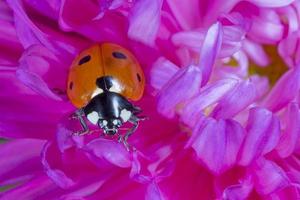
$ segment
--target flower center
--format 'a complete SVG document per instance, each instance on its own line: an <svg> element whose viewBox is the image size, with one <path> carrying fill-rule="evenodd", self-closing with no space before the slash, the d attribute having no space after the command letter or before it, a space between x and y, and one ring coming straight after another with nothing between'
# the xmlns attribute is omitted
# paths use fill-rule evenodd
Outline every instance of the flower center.
<svg viewBox="0 0 300 200"><path fill-rule="evenodd" d="M271 86L273 86L277 81L288 69L284 61L280 56L278 53L277 48L277 46L267 45L263 47L265 51L266 52L270 59L270 64L267 66L263 67L259 66L252 62L250 62L249 67L249 75L253 75L256 74L258 75L267 77Z"/></svg>

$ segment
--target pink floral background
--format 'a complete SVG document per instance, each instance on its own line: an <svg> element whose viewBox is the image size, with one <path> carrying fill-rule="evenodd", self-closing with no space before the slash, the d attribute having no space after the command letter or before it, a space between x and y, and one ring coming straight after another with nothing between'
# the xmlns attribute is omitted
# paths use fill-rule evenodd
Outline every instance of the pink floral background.
<svg viewBox="0 0 300 200"><path fill-rule="evenodd" d="M239 200L246 199L300 199L300 92L300 0L292 0L147 0L0 0L0 137L4 139L0 147L0 200L57 200L142 199L150 200L213 199ZM72 59L81 51L96 43L111 42L124 46L136 56L145 72L147 84L143 98L136 103L150 119L143 122L128 142L138 150L129 152L115 140L99 137L98 133L82 137L71 135L80 125L67 117L76 109L66 97L66 80Z"/></svg>

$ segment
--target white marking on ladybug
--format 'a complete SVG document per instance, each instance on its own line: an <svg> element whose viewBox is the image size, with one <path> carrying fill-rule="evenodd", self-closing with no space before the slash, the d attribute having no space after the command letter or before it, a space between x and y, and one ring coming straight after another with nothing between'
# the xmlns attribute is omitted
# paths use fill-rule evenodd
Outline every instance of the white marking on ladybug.
<svg viewBox="0 0 300 200"><path fill-rule="evenodd" d="M124 122L127 122L130 118L132 113L129 111L125 109L123 109L120 114L120 116Z"/></svg>
<svg viewBox="0 0 300 200"><path fill-rule="evenodd" d="M118 124L118 120L114 119L113 122L114 125L117 125Z"/></svg>
<svg viewBox="0 0 300 200"><path fill-rule="evenodd" d="M121 88L119 84L117 83L116 83L112 84L112 85L109 89L110 92L120 93L121 92Z"/></svg>
<svg viewBox="0 0 300 200"><path fill-rule="evenodd" d="M102 124L105 126L109 123L108 122L107 120L103 120Z"/></svg>
<svg viewBox="0 0 300 200"><path fill-rule="evenodd" d="M103 90L100 88L96 88L96 89L91 96L92 98L98 95L99 94L103 93Z"/></svg>
<svg viewBox="0 0 300 200"><path fill-rule="evenodd" d="M99 119L99 116L97 112L95 111L92 112L87 115L87 119L93 124L96 125Z"/></svg>

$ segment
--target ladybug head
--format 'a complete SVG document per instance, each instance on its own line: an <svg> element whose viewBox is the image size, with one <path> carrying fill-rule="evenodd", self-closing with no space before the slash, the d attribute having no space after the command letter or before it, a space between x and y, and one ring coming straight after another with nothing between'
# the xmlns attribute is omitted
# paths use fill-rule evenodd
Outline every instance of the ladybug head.
<svg viewBox="0 0 300 200"><path fill-rule="evenodd" d="M122 121L120 119L116 118L113 118L109 119L105 119L99 120L99 123L98 124L101 129L103 129L104 133L108 135L115 135L118 131L119 127L122 125Z"/></svg>

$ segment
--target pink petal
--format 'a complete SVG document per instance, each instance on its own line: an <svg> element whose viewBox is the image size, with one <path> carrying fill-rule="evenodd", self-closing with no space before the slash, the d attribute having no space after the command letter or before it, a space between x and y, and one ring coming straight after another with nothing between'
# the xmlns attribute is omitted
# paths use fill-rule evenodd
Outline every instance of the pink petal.
<svg viewBox="0 0 300 200"><path fill-rule="evenodd" d="M117 143L117 142L100 138L95 140L94 140L88 144L87 144L85 148L89 153L102 160L102 159L112 164L122 168L126 168L131 166L131 160L129 152L126 149L121 143ZM106 150L110 149L109 150L109 151Z"/></svg>
<svg viewBox="0 0 300 200"><path fill-rule="evenodd" d="M242 143L245 132L241 125L236 122L232 120L221 120L217 121L211 118L209 118L202 123L198 124L194 131L192 136L187 145L192 147L195 151L198 157L213 173L218 174L223 172L235 164L237 155L239 150Z"/></svg>
<svg viewBox="0 0 300 200"><path fill-rule="evenodd" d="M255 85L253 84L251 80L246 80L237 85L234 90L233 90L224 96L217 106L216 106L211 115L216 118L220 118L224 119L232 117L247 107L252 103L253 103L257 96L256 91Z"/></svg>
<svg viewBox="0 0 300 200"><path fill-rule="evenodd" d="M42 152L42 163L48 176L51 177L51 178L59 187L64 188L68 188L74 185L76 185L75 184L74 180L70 179L62 170L56 169L51 168L47 160L47 153L49 146L50 148L51 143L47 143L44 148Z"/></svg>
<svg viewBox="0 0 300 200"><path fill-rule="evenodd" d="M164 115L170 118L174 117L175 113L176 106L180 103L182 103L192 97L199 92L202 78L200 69L197 66L192 65L182 68L176 72L172 79L168 81L166 85L165 84L159 94L158 106L157 107L158 111Z"/></svg>
<svg viewBox="0 0 300 200"><path fill-rule="evenodd" d="M39 16L35 15L32 17L30 12L25 9L25 5L19 1L9 0L8 3L14 13L14 20L15 26L20 43L26 48L30 47L32 45L42 45L55 54L63 57L62 62L70 63L76 53L78 53L78 49L87 48L87 41L85 41L81 38L73 34L69 34L68 36L64 33L58 30L51 26L47 26L41 21Z"/></svg>
<svg viewBox="0 0 300 200"><path fill-rule="evenodd" d="M3 193L1 193L0 198L3 199L7 200L26 199L36 199L43 195L43 194L53 190L56 187L54 183L45 175L40 175L42 176L37 177L26 183L13 189Z"/></svg>
<svg viewBox="0 0 300 200"><path fill-rule="evenodd" d="M278 191L274 192L267 196L266 200L279 199L288 199L286 200L293 199L298 199L300 198L299 187L297 186L289 186L285 187L285 188Z"/></svg>
<svg viewBox="0 0 300 200"><path fill-rule="evenodd" d="M197 53L200 52L203 42L205 38L205 32L204 30L200 31L196 31L192 30L194 31L184 31L178 32L173 34L171 38L174 45L178 46L182 48L187 48L192 51ZM189 61L190 63L190 60Z"/></svg>
<svg viewBox="0 0 300 200"><path fill-rule="evenodd" d="M250 38L263 44L275 44L283 38L284 34L284 26L280 23L278 14L274 12L276 11L270 10L268 10L264 12L261 12L260 16L257 16L253 17L252 21L253 23L250 30L248 34Z"/></svg>
<svg viewBox="0 0 300 200"><path fill-rule="evenodd" d="M265 7L281 7L286 6L292 3L295 0L247 0L250 2L258 6Z"/></svg>
<svg viewBox="0 0 300 200"><path fill-rule="evenodd" d="M42 14L46 16L51 19L57 20L58 19L60 4L60 0L47 0L43 1L35 0L25 0L26 4L29 5L35 9Z"/></svg>
<svg viewBox="0 0 300 200"><path fill-rule="evenodd" d="M201 93L195 97L188 101L182 113L182 117L184 122L192 126L196 123L197 118L196 116L201 114L202 110L215 103L219 100L225 95L229 92L234 89L238 83L238 80L234 79L224 79L217 81L208 85L201 89Z"/></svg>
<svg viewBox="0 0 300 200"><path fill-rule="evenodd" d="M267 195L274 192L279 190L289 185L290 183L288 178L284 171L278 165L271 161L262 159L256 162L253 168L254 178L254 186L257 192L263 195Z"/></svg>
<svg viewBox="0 0 300 200"><path fill-rule="evenodd" d="M146 200L161 200L165 199L163 198L158 186L157 185L154 181L153 183L149 184L149 185L146 192L145 199Z"/></svg>
<svg viewBox="0 0 300 200"><path fill-rule="evenodd" d="M66 83L68 70L68 66L67 66L60 62L58 58L46 48L40 45L33 45L27 49L23 54L20 60L20 67L17 72L18 78L26 85L36 92L43 96L56 100L66 99Z"/></svg>
<svg viewBox="0 0 300 200"><path fill-rule="evenodd" d="M272 111L277 111L281 109L285 106L290 102L298 95L300 87L300 67L295 67L297 68L291 69L287 72L278 80L276 84L266 98L263 104L264 106Z"/></svg>
<svg viewBox="0 0 300 200"><path fill-rule="evenodd" d="M8 70L1 69L0 77L2 82L0 88L2 92L0 95L0 103L5 106L0 106L0 112L5 114L0 115L0 133L1 137L10 138L41 138L46 139L53 138L58 120L67 112L74 108L68 103L53 101L37 95L31 90L24 86L16 77L14 68Z"/></svg>
<svg viewBox="0 0 300 200"><path fill-rule="evenodd" d="M158 29L160 25L160 14L163 1L161 0L144 0L142 1L136 1L136 2L130 12L129 19L129 25L128 36L133 39L140 41L146 44L153 45L155 40Z"/></svg>
<svg viewBox="0 0 300 200"><path fill-rule="evenodd" d="M196 0L192 0L187 4L181 4L183 3L179 0L168 0L166 1L172 13L176 19L176 20L184 30L190 30L196 27L199 23L201 19L200 18L199 8L201 7L200 2Z"/></svg>
<svg viewBox="0 0 300 200"><path fill-rule="evenodd" d="M246 180L239 184L233 185L232 185L226 188L223 193L223 199L234 200L242 200L247 199L247 198L251 192L253 188L253 182L252 184L251 180Z"/></svg>
<svg viewBox="0 0 300 200"><path fill-rule="evenodd" d="M292 33L282 40L280 42L278 46L278 52L285 62L289 67L289 68L293 68L299 61L300 60L298 54L299 56L299 47L300 45L298 41L299 41L299 34L298 32L294 32Z"/></svg>
<svg viewBox="0 0 300 200"><path fill-rule="evenodd" d="M19 181L27 176L30 177L39 172L39 174L43 170L40 164L40 153L45 142L45 141L41 140L27 139L20 139L18 140L12 140L0 145L0 165L2 166L0 172L0 183L3 187L4 184L15 184L14 180ZM26 151L23 150L26 149Z"/></svg>
<svg viewBox="0 0 300 200"><path fill-rule="evenodd" d="M0 19L0 33L1 31L0 38L1 43L0 47L1 51L0 52L0 65L17 65L18 61L19 58L23 49L17 37L17 35L13 22ZM5 11L0 9L0 13Z"/></svg>
<svg viewBox="0 0 300 200"><path fill-rule="evenodd" d="M223 34L222 33L222 27L220 23L215 23L217 24L214 24L209 28L204 40L201 50L200 56L199 61L200 59L199 65L202 71L203 75L202 85L206 84L210 77L215 60L219 52L221 47Z"/></svg>
<svg viewBox="0 0 300 200"><path fill-rule="evenodd" d="M288 108L287 121L287 125L280 138L280 140L276 148L276 150L280 156L284 158L290 156L293 152L297 144L299 138L300 128L300 115L299 106L295 103L291 103Z"/></svg>
<svg viewBox="0 0 300 200"><path fill-rule="evenodd" d="M269 111L265 109L261 108L252 108L249 115L247 127L247 133L245 138L241 149L239 153L239 164L244 166L249 165L252 161L265 154L273 150L279 141L280 131L280 124L278 118Z"/></svg>
<svg viewBox="0 0 300 200"><path fill-rule="evenodd" d="M263 45L261 45L250 40L245 39L243 42L243 48L248 55L251 59L253 61L258 65L262 67L269 65L270 61L269 57L268 56L265 52L262 46Z"/></svg>
<svg viewBox="0 0 300 200"><path fill-rule="evenodd" d="M161 57L153 64L150 74L151 72L150 80L152 88L153 87L158 90L160 90L176 73L179 69L177 66L168 60L162 57Z"/></svg>
<svg viewBox="0 0 300 200"><path fill-rule="evenodd" d="M100 11L100 7L94 2L90 0L76 0L78 1L74 2L71 0L62 0L61 3L59 22L60 26L66 31L70 31L77 27L83 26L94 19ZM76 17L76 16L78 12L82 13L81 14L80 17ZM82 11L83 7L85 12L81 12L79 11Z"/></svg>

